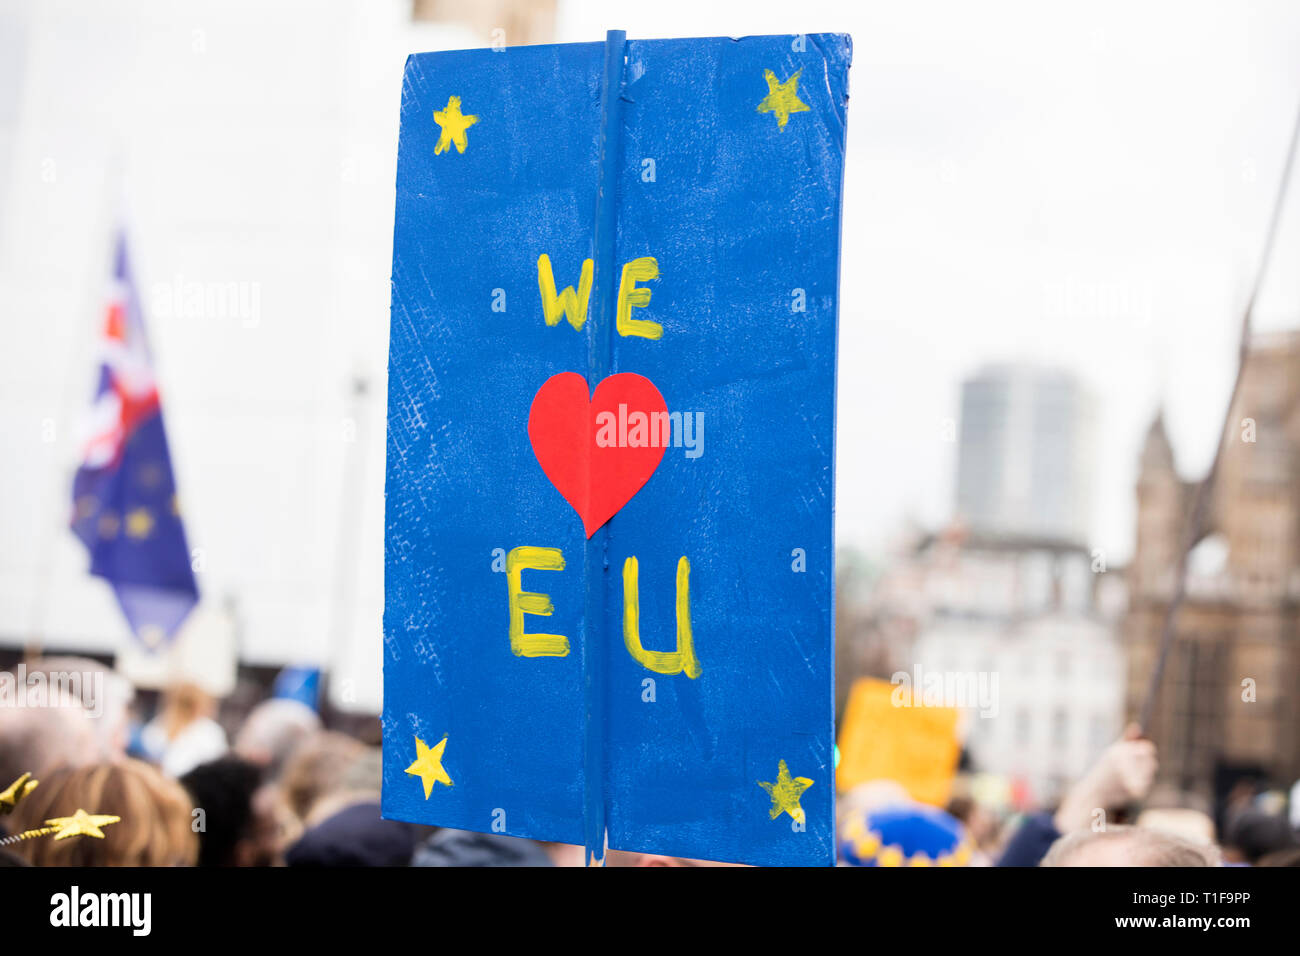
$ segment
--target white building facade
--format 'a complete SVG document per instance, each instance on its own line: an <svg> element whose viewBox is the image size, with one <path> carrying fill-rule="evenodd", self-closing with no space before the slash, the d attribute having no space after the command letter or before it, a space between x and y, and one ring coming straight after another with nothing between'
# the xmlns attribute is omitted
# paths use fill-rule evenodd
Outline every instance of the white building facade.
<svg viewBox="0 0 1300 956"><path fill-rule="evenodd" d="M1082 547L1025 539L983 539L958 535L931 542L918 550L909 576L918 590L912 607L920 613L908 659L914 684L939 677L987 689L986 699L963 703L963 733L971 770L1005 777L1016 791L1035 804L1051 803L1069 781L1076 779L1123 728L1125 661L1115 627L1122 606L1124 585L1119 573L1104 571Z"/></svg>

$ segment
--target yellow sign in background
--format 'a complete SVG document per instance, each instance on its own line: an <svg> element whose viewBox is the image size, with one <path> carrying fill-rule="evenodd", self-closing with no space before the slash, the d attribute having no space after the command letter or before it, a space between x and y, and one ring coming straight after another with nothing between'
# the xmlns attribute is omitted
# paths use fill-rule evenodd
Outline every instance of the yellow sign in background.
<svg viewBox="0 0 1300 956"><path fill-rule="evenodd" d="M957 729L960 714L956 708L937 706L895 706L894 699L895 684L872 678L861 678L854 683L845 709L839 736L840 763L837 769L837 787L842 792L868 781L886 779L897 781L919 802L942 807L948 800L960 753Z"/></svg>

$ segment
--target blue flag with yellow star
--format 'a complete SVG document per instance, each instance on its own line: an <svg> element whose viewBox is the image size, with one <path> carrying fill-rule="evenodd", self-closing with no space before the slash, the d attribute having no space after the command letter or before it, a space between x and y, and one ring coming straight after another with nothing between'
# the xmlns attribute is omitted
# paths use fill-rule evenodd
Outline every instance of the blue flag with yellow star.
<svg viewBox="0 0 1300 956"><path fill-rule="evenodd" d="M383 811L388 818L584 845L593 861L614 850L757 864L833 864L833 471L839 244L850 40L844 34L638 41L613 32L605 42L411 55L403 82L392 284L386 497Z"/></svg>

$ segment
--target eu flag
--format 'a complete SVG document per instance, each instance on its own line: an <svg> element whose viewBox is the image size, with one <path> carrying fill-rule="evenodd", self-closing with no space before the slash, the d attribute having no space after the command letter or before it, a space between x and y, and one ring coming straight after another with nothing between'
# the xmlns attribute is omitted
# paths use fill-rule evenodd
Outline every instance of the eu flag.
<svg viewBox="0 0 1300 956"><path fill-rule="evenodd" d="M148 345L140 300L130 268L125 236L118 234L114 258L113 286L101 335L98 381L80 466L74 479L72 529L91 553L91 572L109 582L134 635L149 648L158 648L171 639L199 599L180 513L151 354Z"/></svg>

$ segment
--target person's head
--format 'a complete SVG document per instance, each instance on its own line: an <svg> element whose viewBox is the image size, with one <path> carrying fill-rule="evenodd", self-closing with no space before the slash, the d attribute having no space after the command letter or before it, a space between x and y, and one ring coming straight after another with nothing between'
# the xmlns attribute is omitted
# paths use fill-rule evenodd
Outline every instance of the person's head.
<svg viewBox="0 0 1300 956"><path fill-rule="evenodd" d="M1215 844L1214 822L1210 816L1198 810L1178 808L1155 808L1149 807L1142 810L1135 821L1136 825L1144 829L1153 829L1179 836L1197 845L1210 846Z"/></svg>
<svg viewBox="0 0 1300 956"><path fill-rule="evenodd" d="M0 705L0 789L6 787L24 773L30 772L38 777L58 767L79 766L101 759L101 752L93 721L79 701L61 691L52 691L46 699L46 707L20 707Z"/></svg>
<svg viewBox="0 0 1300 956"><path fill-rule="evenodd" d="M1256 865L1262 867L1300 867L1300 847L1294 847L1290 849L1273 852L1262 857L1257 861Z"/></svg>
<svg viewBox="0 0 1300 956"><path fill-rule="evenodd" d="M236 736L233 749L236 755L265 769L269 779L278 779L289 756L302 740L320 729L320 719L312 709L299 701L290 699L271 699L261 703L252 709Z"/></svg>
<svg viewBox="0 0 1300 956"><path fill-rule="evenodd" d="M1073 832L1057 840L1040 863L1043 867L1212 867L1219 864L1217 851L1212 847L1200 846L1178 836L1161 831L1114 824L1101 831L1082 830Z"/></svg>
<svg viewBox="0 0 1300 956"><path fill-rule="evenodd" d="M420 836L426 829L403 821L382 818L379 802L359 802L350 804L307 827L299 839L285 849L285 864L291 867L404 867L412 864ZM473 841L493 842L516 839L497 834L463 834ZM468 865L471 858L461 857L453 865ZM462 832L443 829L436 832L453 836Z"/></svg>
<svg viewBox="0 0 1300 956"><path fill-rule="evenodd" d="M196 720L213 717L216 711L216 704L210 694L197 684L189 682L181 682L169 686L164 693L160 715L162 727L168 740L173 740L187 727Z"/></svg>
<svg viewBox="0 0 1300 956"><path fill-rule="evenodd" d="M42 673L51 687L76 688L95 734L100 750L99 759L114 760L126 755L130 734L131 706L136 692L130 681L109 666L90 658L57 656L37 659L26 664L27 675Z"/></svg>
<svg viewBox="0 0 1300 956"><path fill-rule="evenodd" d="M1147 829L1154 829L1180 836L1198 845L1208 846L1216 844L1216 832L1209 802L1199 794L1167 785L1154 787L1143 803L1143 808L1134 822L1137 826Z"/></svg>
<svg viewBox="0 0 1300 956"><path fill-rule="evenodd" d="M314 805L323 797L344 788L353 763L366 751L364 745L347 735L333 731L321 731L303 740L287 761L281 780L281 786L287 806L299 820L306 821Z"/></svg>
<svg viewBox="0 0 1300 956"><path fill-rule="evenodd" d="M228 757L200 765L183 776L180 781L192 798L196 814L201 813L202 825L199 832L198 866L270 866L277 858L277 821L267 800L259 798L262 774L259 768L247 761Z"/></svg>
<svg viewBox="0 0 1300 956"><path fill-rule="evenodd" d="M345 808L360 803L379 803L381 798L382 753L380 748L362 746L345 764L331 789L319 795L303 820L305 825L312 826Z"/></svg>
<svg viewBox="0 0 1300 956"><path fill-rule="evenodd" d="M1232 815L1227 824L1223 841L1225 853L1234 862L1256 863L1263 857L1296 847L1297 839L1286 816L1271 814L1254 807L1248 807Z"/></svg>
<svg viewBox="0 0 1300 956"><path fill-rule="evenodd" d="M13 844L13 851L37 866L194 866L199 845L191 826L191 800L183 788L147 764L130 758L115 762L57 770L41 777L39 786L20 802L8 822L12 833L41 827L50 819L74 816L79 809L93 815L106 814L120 817L120 822L102 826L104 839L84 835L57 841L46 835Z"/></svg>

